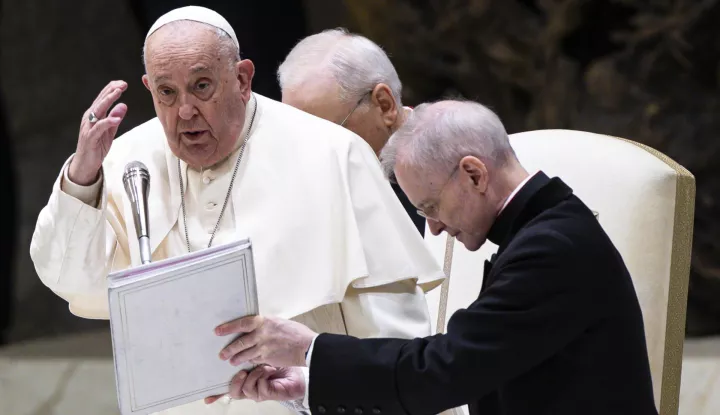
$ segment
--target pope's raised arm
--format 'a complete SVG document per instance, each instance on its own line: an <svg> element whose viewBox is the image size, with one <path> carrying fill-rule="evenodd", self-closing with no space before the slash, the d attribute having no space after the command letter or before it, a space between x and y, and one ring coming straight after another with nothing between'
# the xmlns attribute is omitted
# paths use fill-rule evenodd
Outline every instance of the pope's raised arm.
<svg viewBox="0 0 720 415"><path fill-rule="evenodd" d="M109 152L119 125L128 110L124 104L119 104L110 110L111 106L128 87L124 81L112 81L103 89L82 118L76 152L65 163L53 187L49 202L40 213L31 243L30 254L41 281L57 294L69 302L71 311L80 316L91 318L106 318L106 286L105 279L111 267L113 258L127 251L126 236L118 219L117 213L108 205L107 194L103 183L102 164ZM118 248L119 241L124 242L123 246Z"/></svg>

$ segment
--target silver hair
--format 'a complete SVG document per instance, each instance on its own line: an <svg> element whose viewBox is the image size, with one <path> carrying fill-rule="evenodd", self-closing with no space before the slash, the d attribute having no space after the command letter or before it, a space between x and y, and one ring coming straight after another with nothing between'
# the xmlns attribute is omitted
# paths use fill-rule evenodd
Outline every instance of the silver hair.
<svg viewBox="0 0 720 415"><path fill-rule="evenodd" d="M398 106L402 106L402 86L397 73L388 56L380 46L363 36L351 33L345 28L336 28L306 37L295 46L278 69L277 76L281 90L291 90L320 75L331 76L340 87L342 99L347 102L356 102L361 99L377 85L381 83L388 85Z"/></svg>
<svg viewBox="0 0 720 415"><path fill-rule="evenodd" d="M188 20L177 20L169 23L162 27L170 27L175 30L185 30L193 26L202 25L211 30L213 30L218 40L218 51L221 56L227 56L229 59L229 65L234 66L241 58L239 49L235 44L233 40L227 32L217 27L205 23ZM142 59L145 71L147 72L147 64L146 60L147 52L147 41L143 44Z"/></svg>
<svg viewBox="0 0 720 415"><path fill-rule="evenodd" d="M442 174L450 174L464 156L474 156L480 159L491 168L503 167L508 161L517 160L510 143L506 130L498 116L490 109L476 102L455 100L447 100L434 103L420 105L415 108L404 124L392 135L380 154L381 164L385 176L391 180L395 180L394 171L398 163L409 167Z"/></svg>

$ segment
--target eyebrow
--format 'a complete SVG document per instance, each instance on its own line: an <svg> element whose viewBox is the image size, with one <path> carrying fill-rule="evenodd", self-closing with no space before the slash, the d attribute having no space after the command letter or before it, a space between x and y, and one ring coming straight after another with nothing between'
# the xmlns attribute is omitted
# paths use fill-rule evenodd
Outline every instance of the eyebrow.
<svg viewBox="0 0 720 415"><path fill-rule="evenodd" d="M208 71L209 71L209 68L205 65L200 64L202 65L198 65L191 68L191 73L194 74L201 72Z"/></svg>
<svg viewBox="0 0 720 415"><path fill-rule="evenodd" d="M209 71L209 68L205 65L197 65L199 66L192 67L190 70L192 74L196 74L201 72L205 72ZM159 76L154 78L155 83L159 83L171 79L171 77L167 75L161 75Z"/></svg>

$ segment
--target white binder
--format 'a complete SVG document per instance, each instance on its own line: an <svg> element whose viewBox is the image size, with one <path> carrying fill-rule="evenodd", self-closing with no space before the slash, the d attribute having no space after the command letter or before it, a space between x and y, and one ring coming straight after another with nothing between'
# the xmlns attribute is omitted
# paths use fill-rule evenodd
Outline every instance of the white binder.
<svg viewBox="0 0 720 415"><path fill-rule="evenodd" d="M234 366L218 357L221 350L235 338L215 336L214 329L217 325L245 316L259 314L251 241L246 239L157 262L150 263L109 275L109 306L117 390L120 411L124 415L144 415L203 399L208 396L226 393L231 379L243 366Z"/></svg>

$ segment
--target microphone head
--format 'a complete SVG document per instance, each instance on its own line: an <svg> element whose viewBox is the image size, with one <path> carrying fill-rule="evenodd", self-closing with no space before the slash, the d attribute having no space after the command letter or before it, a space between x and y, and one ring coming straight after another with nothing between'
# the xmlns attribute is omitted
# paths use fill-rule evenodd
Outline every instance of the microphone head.
<svg viewBox="0 0 720 415"><path fill-rule="evenodd" d="M135 176L139 176L143 179L149 180L149 173L147 168L143 162L137 161L131 161L126 165L123 176L123 182L127 182L131 177Z"/></svg>
<svg viewBox="0 0 720 415"><path fill-rule="evenodd" d="M123 176L123 182L126 192L131 200L135 203L138 198L138 193L143 193L146 199L149 186L150 176L147 167L141 161L131 161L126 165Z"/></svg>
<svg viewBox="0 0 720 415"><path fill-rule="evenodd" d="M131 161L126 165L123 177L123 184L127 195L131 205L133 219L138 237L149 237L149 232L148 203L150 183L150 176L147 168L141 161Z"/></svg>

